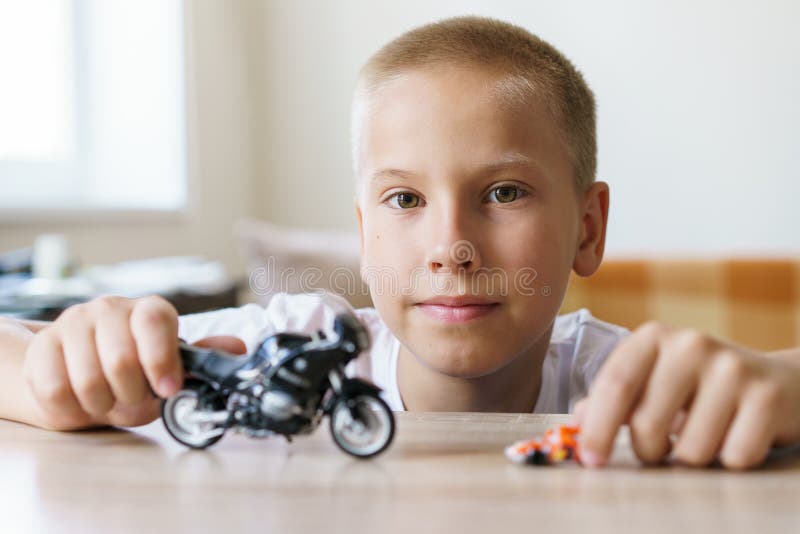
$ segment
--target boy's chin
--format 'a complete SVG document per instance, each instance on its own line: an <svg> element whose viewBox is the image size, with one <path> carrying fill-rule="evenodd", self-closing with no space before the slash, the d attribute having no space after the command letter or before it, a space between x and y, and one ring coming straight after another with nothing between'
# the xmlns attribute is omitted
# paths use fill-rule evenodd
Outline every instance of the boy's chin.
<svg viewBox="0 0 800 534"><path fill-rule="evenodd" d="M439 374L453 378L466 379L477 379L490 375L506 366L514 357L498 358L498 351L489 352L482 350L441 350L433 349L416 356L417 360L425 366Z"/></svg>

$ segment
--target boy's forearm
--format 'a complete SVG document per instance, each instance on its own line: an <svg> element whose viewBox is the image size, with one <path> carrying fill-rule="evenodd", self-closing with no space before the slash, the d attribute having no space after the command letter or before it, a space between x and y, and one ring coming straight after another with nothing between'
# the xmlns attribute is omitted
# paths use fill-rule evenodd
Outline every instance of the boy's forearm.
<svg viewBox="0 0 800 534"><path fill-rule="evenodd" d="M795 348L787 349L777 351L773 351L766 354L770 357L782 360L786 362L800 366L800 347Z"/></svg>
<svg viewBox="0 0 800 534"><path fill-rule="evenodd" d="M23 374L23 365L27 345L35 333L23 323L9 319L0 317L0 419L7 419L26 423L38 426L43 426L43 421L38 406L28 386Z"/></svg>

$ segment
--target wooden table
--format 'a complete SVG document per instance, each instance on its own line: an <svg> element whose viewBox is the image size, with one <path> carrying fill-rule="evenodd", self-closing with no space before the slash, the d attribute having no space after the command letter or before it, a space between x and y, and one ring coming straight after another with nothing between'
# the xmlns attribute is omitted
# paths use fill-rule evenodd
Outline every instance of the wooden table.
<svg viewBox="0 0 800 534"><path fill-rule="evenodd" d="M696 470L678 467L638 468L623 432L610 468L602 470L584 469L572 464L555 467L516 466L505 460L501 451L508 442L540 433L548 426L564 421L564 416L487 414L400 413L395 443L382 457L367 461L353 460L335 448L325 423L313 436L299 437L290 445L281 439L255 440L232 434L206 452L187 451L170 439L159 422L132 431L48 432L0 420L0 533L30 532L248 532L271 533L316 532L424 533L577 532L586 533L665 532L774 532L784 534L800 532L800 457L796 454L775 458L763 469L739 473L715 469Z"/></svg>

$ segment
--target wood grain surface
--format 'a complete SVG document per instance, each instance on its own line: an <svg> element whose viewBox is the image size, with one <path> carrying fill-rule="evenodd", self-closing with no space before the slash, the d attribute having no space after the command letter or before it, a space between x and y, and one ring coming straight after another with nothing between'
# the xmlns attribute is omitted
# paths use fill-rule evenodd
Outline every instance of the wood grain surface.
<svg viewBox="0 0 800 534"><path fill-rule="evenodd" d="M643 468L634 460L625 432L621 433L610 467L600 470L585 469L571 463L555 467L518 466L506 461L501 450L510 442L541 433L548 427L565 421L565 416L455 413L398 413L396 440L387 452L373 460L354 460L334 446L325 421L313 435L297 437L291 444L280 438L257 440L232 433L208 451L188 451L170 439L159 421L139 429L56 433L0 420L0 533L51 532L99 533L122 532L248 532L273 533L318 532L423 533L578 532L596 534L608 532L781 532L800 532L800 454L789 454L773 458L763 469L731 473L720 468L694 469L677 466Z"/></svg>

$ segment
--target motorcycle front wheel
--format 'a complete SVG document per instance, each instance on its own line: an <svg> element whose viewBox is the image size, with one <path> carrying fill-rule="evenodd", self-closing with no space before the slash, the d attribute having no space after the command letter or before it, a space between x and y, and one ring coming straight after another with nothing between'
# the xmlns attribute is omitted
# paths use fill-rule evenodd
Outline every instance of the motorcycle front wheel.
<svg viewBox="0 0 800 534"><path fill-rule="evenodd" d="M196 415L208 410L202 405L200 393L195 389L190 387L181 390L173 396L163 401L161 408L163 422L168 432L175 440L188 447L195 449L204 449L220 440L224 434L224 430L211 423L197 421Z"/></svg>
<svg viewBox="0 0 800 534"><path fill-rule="evenodd" d="M378 396L366 393L363 393L339 399L335 404L330 416L330 428L333 439L337 446L347 453L358 458L367 458L377 455L386 449L393 439L395 423L393 413L386 403Z"/></svg>

